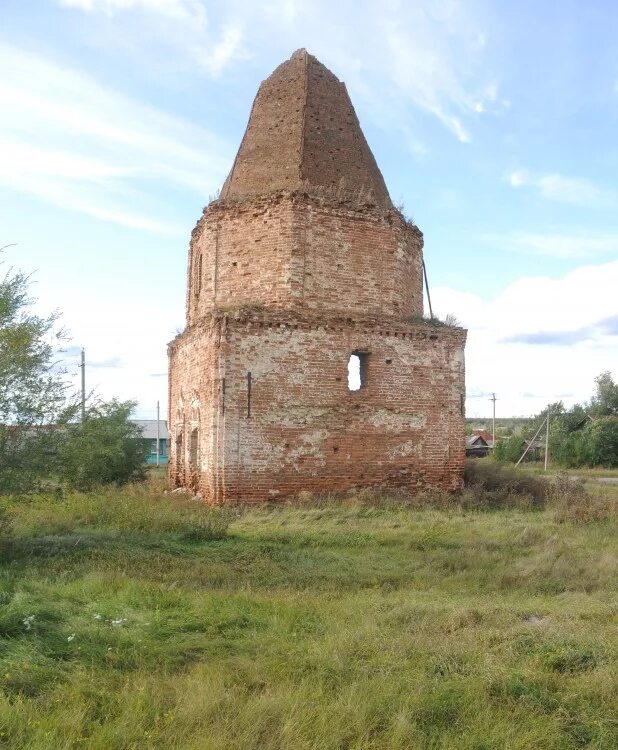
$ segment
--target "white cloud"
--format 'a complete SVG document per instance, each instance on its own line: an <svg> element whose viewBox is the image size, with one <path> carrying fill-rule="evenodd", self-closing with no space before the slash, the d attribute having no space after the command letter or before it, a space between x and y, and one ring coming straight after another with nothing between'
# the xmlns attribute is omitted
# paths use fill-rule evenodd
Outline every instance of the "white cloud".
<svg viewBox="0 0 618 750"><path fill-rule="evenodd" d="M201 45L197 45L194 49L193 56L196 62L203 68L214 76L218 76L233 59L247 57L242 45L244 37L242 29L238 26L228 26L223 30L221 39L214 44L211 48L204 49Z"/></svg>
<svg viewBox="0 0 618 750"><path fill-rule="evenodd" d="M598 187L588 179L568 177L560 174L535 175L523 170L511 172L507 177L508 183L515 188L529 188L537 191L542 198L559 202L576 205L604 207L612 201L618 202L618 196L612 191Z"/></svg>
<svg viewBox="0 0 618 750"><path fill-rule="evenodd" d="M343 2L338 4L321 0L305 3L294 0L230 0L222 5L194 0L61 0L63 5L113 16L125 14L115 28L116 36L123 35L134 45L136 28L129 20L128 11L141 11L144 19L167 18L170 22L163 30L140 26L137 43L145 48L149 43L161 44L161 39L174 50L175 62L183 58L215 77L234 60L245 59L260 51L282 48L288 54L297 47L305 46L344 76L356 98L364 97L379 121L389 116L394 123L409 121L409 108L413 107L435 117L463 144L472 138L470 123L486 113L502 111L505 107L498 100L498 85L487 69L486 53L487 32L480 3L472 0L417 0L413 3L387 0L380 4ZM197 17L203 19L196 24L192 19Z"/></svg>
<svg viewBox="0 0 618 750"><path fill-rule="evenodd" d="M489 234L482 236L485 242L490 243L500 251L505 249L523 253L561 259L595 259L608 254L618 254L618 234L594 234L589 231L580 230L569 234L561 233L540 233L516 231L502 234Z"/></svg>
<svg viewBox="0 0 618 750"><path fill-rule="evenodd" d="M58 0L61 7L82 11L93 15L100 14L113 20L119 17L115 27L115 41L134 35L137 29L130 21L130 13L139 14L139 43L146 44L152 38L164 47L173 49L176 61L186 58L192 67L196 65L213 76L218 76L233 59L244 59L247 55L244 49L244 31L239 17L225 23L219 32L212 29L205 5L201 0Z"/></svg>
<svg viewBox="0 0 618 750"><path fill-rule="evenodd" d="M473 4L448 1L420 2L404 4L391 2L377 8L375 17L369 19L370 31L358 53L371 61L377 75L384 74L393 85L397 96L434 116L462 143L470 142L471 135L466 119L486 112L497 98L497 84L485 80L487 73L481 68L487 34L477 29L480 22ZM353 40L347 40L350 46L356 46Z"/></svg>
<svg viewBox="0 0 618 750"><path fill-rule="evenodd" d="M102 12L109 16L113 16L122 11L138 10L156 13L172 19L192 22L202 25L206 25L206 14L203 4L198 0L57 0L61 7L80 10L86 12Z"/></svg>
<svg viewBox="0 0 618 750"><path fill-rule="evenodd" d="M466 294L447 288L437 288L432 291L433 310L441 314L454 313L469 330L466 352L468 394L496 392L500 398L499 413L504 416L533 414L565 393L572 393L568 403L585 400L591 395L594 377L602 371L615 367L618 360L618 339L615 320L616 316L615 291L618 287L618 260L606 264L583 266L561 278L525 277L514 282L493 300L484 301L476 295ZM490 406L481 399L469 398L467 412L472 416L490 414Z"/></svg>
<svg viewBox="0 0 618 750"><path fill-rule="evenodd" d="M0 49L0 65L3 75L0 85L0 186L28 193L58 206L126 226L158 232L174 232L174 227L159 216L155 219L147 213L152 191L173 185L198 193L205 199L221 184L231 160L231 149L207 131L107 88L90 76L8 47Z"/></svg>

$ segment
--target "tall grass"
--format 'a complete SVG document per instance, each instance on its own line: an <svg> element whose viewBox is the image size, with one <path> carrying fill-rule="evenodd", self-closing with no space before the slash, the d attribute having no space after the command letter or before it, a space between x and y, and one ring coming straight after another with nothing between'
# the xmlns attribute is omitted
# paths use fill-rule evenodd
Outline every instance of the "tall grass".
<svg viewBox="0 0 618 750"><path fill-rule="evenodd" d="M413 506L383 494L376 504L367 493L337 501L247 509L234 515L144 488L6 503L13 538L0 554L0 745L11 748L94 748L181 748L215 750L371 750L442 748L456 750L615 748L615 683L616 548L614 527L605 520L557 522L551 509L511 506L494 511ZM227 530L196 542L189 533L199 518L217 519Z"/></svg>
<svg viewBox="0 0 618 750"><path fill-rule="evenodd" d="M234 515L230 509L210 507L196 500L164 494L164 490L145 484L136 484L127 487L120 491L116 488L101 488L91 493L70 492L58 496L46 495L23 499L12 506L11 523L14 534L20 536L47 534L67 534L80 530L84 532L89 531L126 533L171 534L190 539L206 541L225 537Z"/></svg>
<svg viewBox="0 0 618 750"><path fill-rule="evenodd" d="M583 479L571 477L567 472L561 472L556 475L555 479L550 486L549 496L554 518L561 522L568 521L582 523L602 522L616 518L618 510L618 493L605 492L600 487L596 493L588 490Z"/></svg>

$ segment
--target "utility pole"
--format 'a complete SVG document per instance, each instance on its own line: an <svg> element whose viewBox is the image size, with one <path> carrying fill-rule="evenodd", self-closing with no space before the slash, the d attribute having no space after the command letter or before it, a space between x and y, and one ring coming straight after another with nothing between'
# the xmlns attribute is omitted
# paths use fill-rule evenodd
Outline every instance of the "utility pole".
<svg viewBox="0 0 618 750"><path fill-rule="evenodd" d="M546 422L545 450L544 465L544 471L546 472L548 467L549 451L549 438L550 416L550 406L548 405L547 415Z"/></svg>
<svg viewBox="0 0 618 750"><path fill-rule="evenodd" d="M81 410L82 424L85 420L86 409L85 411L86 397L86 392L85 371L86 367L85 360L85 350L86 349L82 348L81 353L81 365L80 363L81 371Z"/></svg>
<svg viewBox="0 0 618 750"><path fill-rule="evenodd" d="M529 441L527 446L522 455L515 465L515 468L517 468L527 454L530 449L533 445L545 425L546 421L548 422L548 417L545 418L547 419L543 421L539 427L531 441Z"/></svg>
<svg viewBox="0 0 618 750"><path fill-rule="evenodd" d="M496 427L495 423L496 417L496 402L497 398L495 393L492 393L491 399L490 399L493 403L492 431L493 445L492 450L495 449L496 443Z"/></svg>
<svg viewBox="0 0 618 750"><path fill-rule="evenodd" d="M157 415L156 420L157 418L156 437L156 462L157 468L160 464L160 404L157 400L157 407L156 411Z"/></svg>

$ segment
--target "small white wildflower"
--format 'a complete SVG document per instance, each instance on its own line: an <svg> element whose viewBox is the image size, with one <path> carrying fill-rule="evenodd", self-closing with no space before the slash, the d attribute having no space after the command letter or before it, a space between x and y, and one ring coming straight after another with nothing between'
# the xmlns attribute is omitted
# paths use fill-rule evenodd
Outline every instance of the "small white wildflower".
<svg viewBox="0 0 618 750"><path fill-rule="evenodd" d="M26 630L31 630L33 621L35 620L35 615L31 615L26 617L22 620Z"/></svg>
<svg viewBox="0 0 618 750"><path fill-rule="evenodd" d="M76 636L76 634L74 633L69 636L68 635L67 641L70 642L74 640Z"/></svg>

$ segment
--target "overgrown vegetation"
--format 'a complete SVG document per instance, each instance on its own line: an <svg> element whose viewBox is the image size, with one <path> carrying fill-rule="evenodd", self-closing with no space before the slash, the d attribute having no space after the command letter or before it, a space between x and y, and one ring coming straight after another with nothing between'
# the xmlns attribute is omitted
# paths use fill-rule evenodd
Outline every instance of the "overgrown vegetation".
<svg viewBox="0 0 618 750"><path fill-rule="evenodd" d="M436 316L422 315L416 315L410 316L408 321L416 325L423 325L437 327L461 327L461 323L454 314L447 314L443 319Z"/></svg>
<svg viewBox="0 0 618 750"><path fill-rule="evenodd" d="M97 404L88 409L86 419L81 423L67 425L62 439L59 444L56 458L57 476L69 487L85 490L100 484L124 484L131 481L145 479L144 459L149 448L141 438L141 430L130 418L134 405L131 401L126 403L113 401L106 404Z"/></svg>
<svg viewBox="0 0 618 750"><path fill-rule="evenodd" d="M465 490L462 496L462 500L466 507L482 510L494 510L506 508L517 508L540 509L544 508L549 494L548 483L542 479L529 475L510 467L500 465L490 460L471 459L467 461L464 474Z"/></svg>
<svg viewBox="0 0 618 750"><path fill-rule="evenodd" d="M588 403L575 405L567 410L562 402L552 404L538 415L528 429L515 429L510 437L497 441L494 456L498 461L517 462L524 452L526 438L530 439L546 419L548 408L550 412L550 425L549 448L552 462L565 467L594 467L601 466L609 468L618 467L618 384L614 382L610 372L603 372L595 379L595 393Z"/></svg>
<svg viewBox="0 0 618 750"><path fill-rule="evenodd" d="M503 509L480 513L439 496L440 510L366 492L325 503L306 496L304 504L223 511L144 485L3 502L10 538L0 549L0 736L3 746L19 748L192 748L226 750L450 748L468 750L484 748L608 749L616 747L615 704L615 528L611 520L573 515L555 520L553 498L546 509L512 501L514 495L534 497L538 487L508 473L491 478L477 461L468 485L493 494L508 485ZM554 492L572 491L557 482ZM598 491L592 485L586 491L593 499Z"/></svg>
<svg viewBox="0 0 618 750"><path fill-rule="evenodd" d="M617 509L618 493L591 492L582 479L569 476L566 472L560 472L550 486L549 495L554 518L560 522L570 521L578 523L588 523L615 519L617 515Z"/></svg>
<svg viewBox="0 0 618 750"><path fill-rule="evenodd" d="M62 365L60 345L66 337L58 325L58 313L41 318L32 312L29 294L30 278L20 272L9 269L0 281L0 493L24 494L52 487L65 486L84 489L102 483L121 484L140 477L146 450L139 431L130 419L134 402L89 403L84 421L78 421L79 405Z"/></svg>

